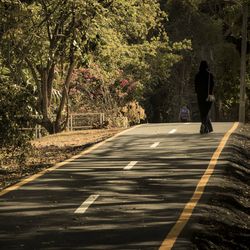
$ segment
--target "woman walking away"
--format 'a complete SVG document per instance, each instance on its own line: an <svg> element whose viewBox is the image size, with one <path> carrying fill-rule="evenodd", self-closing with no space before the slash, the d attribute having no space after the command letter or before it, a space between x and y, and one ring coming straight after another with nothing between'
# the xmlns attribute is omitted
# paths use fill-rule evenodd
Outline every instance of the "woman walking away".
<svg viewBox="0 0 250 250"><path fill-rule="evenodd" d="M205 61L201 61L199 69L199 71L196 75L195 80L195 91L197 94L198 104L200 113L201 121L200 133L202 134L212 132L213 130L211 122L209 116L209 112L211 108L213 99L214 79L213 75L209 71L208 63Z"/></svg>

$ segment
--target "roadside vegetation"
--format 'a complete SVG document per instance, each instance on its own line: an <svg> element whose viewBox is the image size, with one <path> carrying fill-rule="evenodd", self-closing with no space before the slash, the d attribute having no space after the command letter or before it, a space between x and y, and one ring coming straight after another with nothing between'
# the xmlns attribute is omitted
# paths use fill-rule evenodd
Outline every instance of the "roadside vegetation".
<svg viewBox="0 0 250 250"><path fill-rule="evenodd" d="M29 150L26 151L25 159L21 162L17 160L17 152L9 152L5 157L0 168L0 190L15 183L25 177L39 172L56 164L70 158L75 155L79 154L79 153L93 145L106 139L123 130L122 128L115 128L111 129L96 129L68 132L64 132L52 135L50 135L37 139L30 141L30 145Z"/></svg>
<svg viewBox="0 0 250 250"><path fill-rule="evenodd" d="M202 59L207 60L216 79L216 100L212 112L213 121L232 121L238 119L240 83L240 64L242 32L242 4L250 4L248 0L87 0L1 0L0 5L0 178L2 188L29 174L76 154L90 144L106 138L121 130L117 126L119 118L127 118L130 126L143 122L177 122L180 106L187 105L191 111L191 121L199 121L199 116L193 84L194 76ZM96 130L65 133L70 113L87 113L89 112L105 113L106 119L102 127ZM250 95L250 40L248 35L246 87L246 121L250 119L249 99ZM34 140L34 132L22 128L33 128L37 125L42 126L49 136L38 144ZM72 145L56 142L57 137L64 140L66 135L71 137ZM244 157L239 146L231 151L238 157ZM75 134L83 139L77 141ZM54 142L47 146L46 140ZM249 137L245 135L244 140L248 141ZM230 178L234 173L227 173ZM45 162L44 154L48 156Z"/></svg>
<svg viewBox="0 0 250 250"><path fill-rule="evenodd" d="M215 120L237 120L239 92L242 7L245 0L219 0L214 1L202 0L177 1L147 0L142 1L134 0L91 0L85 1L59 0L13 0L3 0L0 4L0 105L0 145L3 149L7 147L23 148L30 135L19 129L25 127L33 127L39 123L51 135L65 130L71 112L98 112L105 113L109 125L115 124L116 117L127 117L130 125L146 120L152 122L169 122L178 120L179 108L186 103L191 110L193 122L199 119L193 85L193 78L201 59L207 59L216 78L216 102L214 106L213 115ZM249 64L247 70L247 94L249 97Z"/></svg>

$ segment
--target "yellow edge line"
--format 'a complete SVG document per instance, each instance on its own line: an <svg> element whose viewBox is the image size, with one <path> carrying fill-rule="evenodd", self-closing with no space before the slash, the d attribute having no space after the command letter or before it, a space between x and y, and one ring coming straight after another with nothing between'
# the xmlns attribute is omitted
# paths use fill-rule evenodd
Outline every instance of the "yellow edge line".
<svg viewBox="0 0 250 250"><path fill-rule="evenodd" d="M50 172L78 158L89 153L98 148L104 144L109 141L111 141L117 137L125 133L138 127L142 126L143 125L138 125L131 128L125 130L117 134L112 137L105 140L94 145L88 149L87 149L76 155L62 162L58 163L51 167L43 170L38 173L28 177L13 185L6 188L1 191L0 192L0 197L10 192L18 189L22 186L44 175L45 174Z"/></svg>
<svg viewBox="0 0 250 250"><path fill-rule="evenodd" d="M180 216L177 221L168 234L162 243L159 249L160 250L171 250L174 245L178 237L187 223L190 218L192 214L194 209L198 203L210 178L213 173L219 157L228 140L230 136L237 128L239 124L240 123L236 122L229 131L225 134L216 150L213 155L205 172L201 178L194 192L192 197L189 201L185 206Z"/></svg>

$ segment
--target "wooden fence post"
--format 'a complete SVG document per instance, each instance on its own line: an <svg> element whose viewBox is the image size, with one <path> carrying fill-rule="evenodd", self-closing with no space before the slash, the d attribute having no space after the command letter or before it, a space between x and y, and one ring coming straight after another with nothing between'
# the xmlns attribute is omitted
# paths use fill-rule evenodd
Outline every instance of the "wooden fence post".
<svg viewBox="0 0 250 250"><path fill-rule="evenodd" d="M70 118L70 131L73 131L73 115L71 113Z"/></svg>

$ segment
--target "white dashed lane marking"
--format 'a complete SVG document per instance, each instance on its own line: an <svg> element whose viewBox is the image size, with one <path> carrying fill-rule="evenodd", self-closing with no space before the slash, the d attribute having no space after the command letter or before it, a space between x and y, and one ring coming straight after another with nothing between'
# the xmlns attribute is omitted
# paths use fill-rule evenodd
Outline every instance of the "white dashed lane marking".
<svg viewBox="0 0 250 250"><path fill-rule="evenodd" d="M90 206L92 205L99 196L100 195L90 195L89 198L84 201L78 209L76 209L74 213L78 214L82 214L86 212L86 211L89 207Z"/></svg>
<svg viewBox="0 0 250 250"><path fill-rule="evenodd" d="M177 130L178 129L173 129L168 133L170 134L174 134Z"/></svg>
<svg viewBox="0 0 250 250"><path fill-rule="evenodd" d="M160 143L161 142L156 142L150 146L152 148L156 148Z"/></svg>
<svg viewBox="0 0 250 250"><path fill-rule="evenodd" d="M123 169L125 170L129 170L133 168L137 163L139 161L132 161Z"/></svg>

